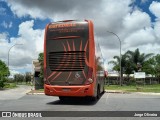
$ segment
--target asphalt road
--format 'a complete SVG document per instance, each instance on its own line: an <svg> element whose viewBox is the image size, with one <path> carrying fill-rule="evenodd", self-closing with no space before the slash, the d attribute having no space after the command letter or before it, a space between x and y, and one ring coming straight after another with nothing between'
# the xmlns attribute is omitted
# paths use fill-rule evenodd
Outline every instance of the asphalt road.
<svg viewBox="0 0 160 120"><path fill-rule="evenodd" d="M86 100L88 99L75 99L64 102L61 102L58 97L47 96L43 95L25 95L23 92L31 88L27 88L22 90L22 94L20 94L20 91L14 93L16 97L14 97L14 99L6 97L4 100L0 94L0 111L160 111L160 95L146 95L135 93L128 94L112 93L107 93L103 94L99 100L95 102L90 102ZM103 117L92 118L94 117L86 118L82 116L83 117L71 118L66 117L58 118L55 117L51 118L44 118L47 119L64 119L62 120L71 119L69 120L76 119L87 119L85 120L92 119L107 119ZM125 120L142 119L146 120L146 119L150 120L151 118L138 118L132 117L133 118L123 117L116 117L112 118L106 118L108 119L115 120L113 119L120 120ZM160 120L160 118L157 117L151 119L159 120ZM7 92L11 94L13 93Z"/></svg>

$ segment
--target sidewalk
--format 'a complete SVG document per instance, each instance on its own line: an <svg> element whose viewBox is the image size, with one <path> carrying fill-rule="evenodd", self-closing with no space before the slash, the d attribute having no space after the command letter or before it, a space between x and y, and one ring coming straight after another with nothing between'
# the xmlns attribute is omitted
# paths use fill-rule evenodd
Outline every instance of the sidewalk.
<svg viewBox="0 0 160 120"><path fill-rule="evenodd" d="M120 90L105 90L107 94L108 93L115 93L128 94L133 94L133 93L147 95L160 95L160 93L146 92L128 92Z"/></svg>
<svg viewBox="0 0 160 120"><path fill-rule="evenodd" d="M22 85L18 85L18 87L13 89L0 90L0 100L7 100L14 99L18 99L26 95L26 92L27 94L30 90L31 92L32 87L30 86Z"/></svg>
<svg viewBox="0 0 160 120"><path fill-rule="evenodd" d="M32 90L26 93L28 95L43 95L44 93L44 91L34 90Z"/></svg>

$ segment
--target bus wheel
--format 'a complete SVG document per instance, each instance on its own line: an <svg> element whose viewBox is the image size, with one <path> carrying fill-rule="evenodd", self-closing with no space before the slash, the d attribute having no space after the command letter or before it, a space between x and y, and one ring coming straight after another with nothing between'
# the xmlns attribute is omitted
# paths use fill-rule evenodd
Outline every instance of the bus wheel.
<svg viewBox="0 0 160 120"><path fill-rule="evenodd" d="M64 96L59 96L60 101L65 101L66 99L66 97Z"/></svg>
<svg viewBox="0 0 160 120"><path fill-rule="evenodd" d="M100 87L98 85L97 90L97 95L93 97L90 97L90 100L93 101L97 101L100 97Z"/></svg>
<svg viewBox="0 0 160 120"><path fill-rule="evenodd" d="M105 92L105 87L103 85L103 90L102 94L106 93Z"/></svg>
<svg viewBox="0 0 160 120"><path fill-rule="evenodd" d="M101 98L100 97L100 87L98 85L97 90L97 99Z"/></svg>

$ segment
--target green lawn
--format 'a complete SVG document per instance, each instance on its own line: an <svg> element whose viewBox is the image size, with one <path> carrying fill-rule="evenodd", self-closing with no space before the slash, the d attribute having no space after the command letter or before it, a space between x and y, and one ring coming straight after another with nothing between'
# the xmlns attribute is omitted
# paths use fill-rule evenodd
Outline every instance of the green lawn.
<svg viewBox="0 0 160 120"><path fill-rule="evenodd" d="M107 86L106 84L105 89L110 90L121 90L127 92L151 92L160 93L160 84L155 84L157 85L146 85L142 86L144 85L131 86L127 86L113 85Z"/></svg>
<svg viewBox="0 0 160 120"><path fill-rule="evenodd" d="M5 88L10 88L8 89L16 88L17 87L16 83L6 83L4 87Z"/></svg>

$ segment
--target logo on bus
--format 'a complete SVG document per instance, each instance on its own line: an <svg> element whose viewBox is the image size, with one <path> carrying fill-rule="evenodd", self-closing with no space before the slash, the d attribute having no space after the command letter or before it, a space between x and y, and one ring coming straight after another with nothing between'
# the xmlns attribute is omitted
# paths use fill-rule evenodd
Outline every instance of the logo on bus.
<svg viewBox="0 0 160 120"><path fill-rule="evenodd" d="M80 76L81 75L77 72L75 75L75 78L79 78Z"/></svg>
<svg viewBox="0 0 160 120"><path fill-rule="evenodd" d="M54 28L58 28L71 27L76 27L76 24L74 23L70 23L66 24L54 24L48 25L50 26L48 27L53 29Z"/></svg>

